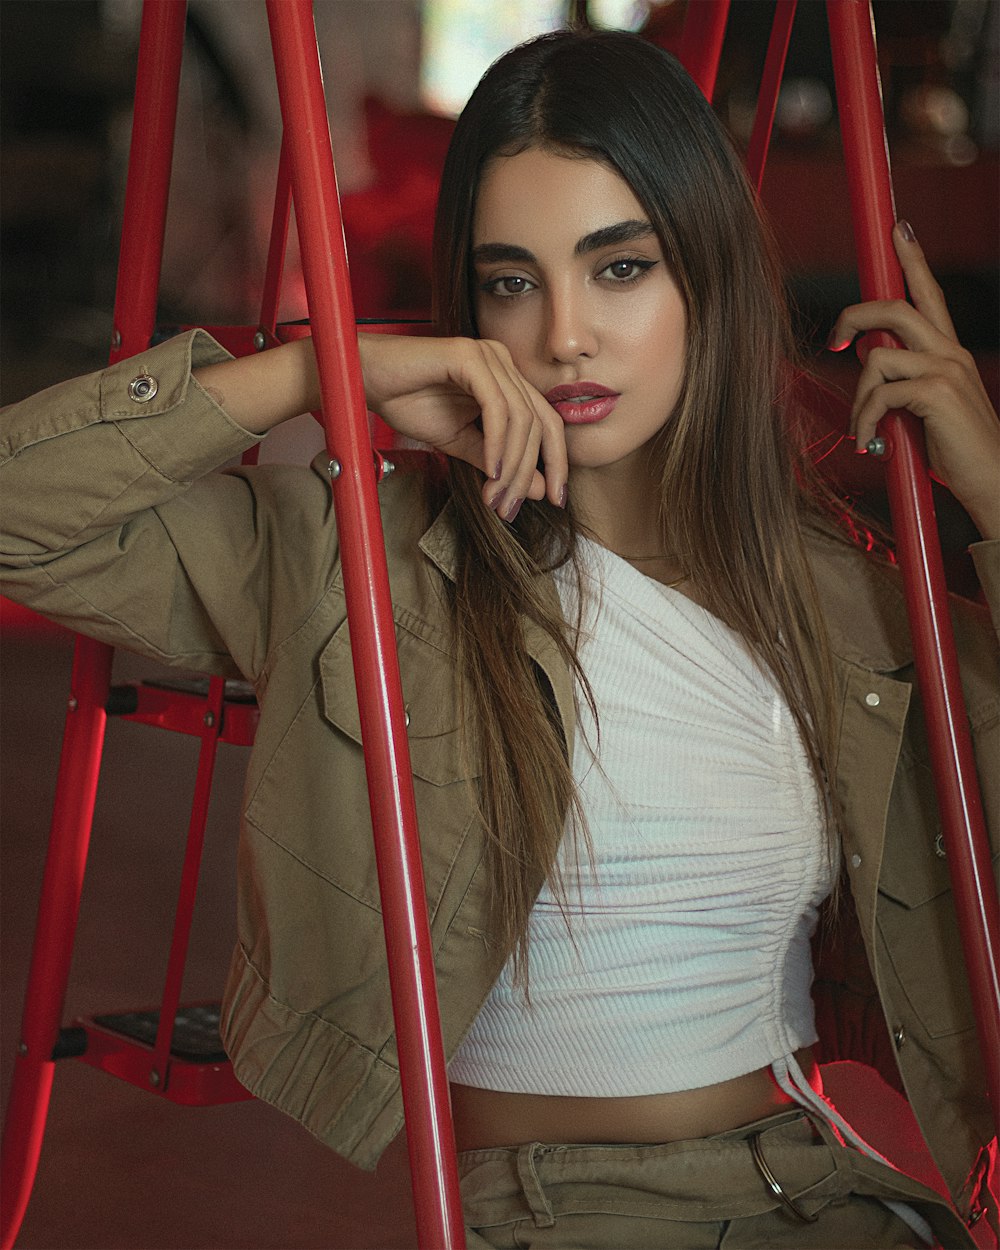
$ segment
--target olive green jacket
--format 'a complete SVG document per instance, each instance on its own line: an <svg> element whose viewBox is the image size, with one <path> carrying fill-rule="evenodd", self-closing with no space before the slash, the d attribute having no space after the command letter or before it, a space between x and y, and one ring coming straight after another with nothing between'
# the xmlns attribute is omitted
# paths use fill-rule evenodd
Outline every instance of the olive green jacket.
<svg viewBox="0 0 1000 1250"><path fill-rule="evenodd" d="M260 724L248 772L239 865L239 935L223 1011L223 1036L239 1077L252 1092L293 1116L343 1156L370 1169L402 1125L398 1070L345 605L329 481L321 466L267 466L212 473L254 443L192 380L190 369L225 357L204 332L192 332L144 354L141 363L157 381L155 396L131 399L127 385L139 372L134 360L56 387L5 411L0 431L4 592L82 632L184 668L247 676L259 692ZM895 576L832 537L815 539L815 569L836 656L840 725L835 782L844 808L843 848L859 925L905 1086L929 1145L961 1208L969 1207L963 1185L991 1131L934 804L903 602ZM446 1053L453 1053L499 972L487 927L484 839L476 814L475 781L460 744L444 585L453 574L454 540L447 507L437 518L426 515L420 474L404 468L380 487ZM983 613L966 604L955 612L969 711L994 832L1000 787L1000 712L995 641ZM528 626L527 645L560 713L567 743L575 739L572 679L548 640ZM983 583L1000 620L1000 543L983 543L975 551Z"/></svg>

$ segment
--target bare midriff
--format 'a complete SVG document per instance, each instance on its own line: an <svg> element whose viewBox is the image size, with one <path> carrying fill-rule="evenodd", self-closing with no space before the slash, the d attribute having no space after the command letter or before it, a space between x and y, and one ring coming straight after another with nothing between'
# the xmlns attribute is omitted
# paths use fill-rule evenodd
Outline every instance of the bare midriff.
<svg viewBox="0 0 1000 1250"><path fill-rule="evenodd" d="M794 1101L780 1088L768 1067L699 1089L629 1097L577 1097L502 1092L452 1083L451 1094L457 1147L460 1151L518 1145L529 1142L557 1143L659 1143L707 1137L746 1125L787 1108ZM820 1075L810 1047L795 1054L805 1076L814 1090L821 1091Z"/></svg>

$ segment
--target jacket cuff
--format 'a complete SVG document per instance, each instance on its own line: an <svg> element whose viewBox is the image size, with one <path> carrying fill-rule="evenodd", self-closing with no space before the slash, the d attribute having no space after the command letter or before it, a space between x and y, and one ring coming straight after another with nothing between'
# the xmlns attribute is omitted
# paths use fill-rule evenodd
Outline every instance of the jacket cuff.
<svg viewBox="0 0 1000 1250"><path fill-rule="evenodd" d="M262 440L238 425L193 378L192 370L233 358L202 329L194 329L107 368L100 376L100 421L117 424L119 431L150 464L165 477L176 482L190 483Z"/></svg>

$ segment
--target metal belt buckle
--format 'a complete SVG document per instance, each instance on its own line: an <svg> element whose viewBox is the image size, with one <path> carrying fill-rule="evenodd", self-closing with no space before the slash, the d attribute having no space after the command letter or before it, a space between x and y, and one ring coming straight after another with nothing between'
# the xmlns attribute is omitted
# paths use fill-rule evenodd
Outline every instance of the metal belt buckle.
<svg viewBox="0 0 1000 1250"><path fill-rule="evenodd" d="M771 1191L791 1214L802 1222L813 1223L818 1222L818 1216L806 1213L785 1192L765 1160L760 1143L760 1132L755 1132L747 1136L747 1142L753 1160L761 1176Z"/></svg>

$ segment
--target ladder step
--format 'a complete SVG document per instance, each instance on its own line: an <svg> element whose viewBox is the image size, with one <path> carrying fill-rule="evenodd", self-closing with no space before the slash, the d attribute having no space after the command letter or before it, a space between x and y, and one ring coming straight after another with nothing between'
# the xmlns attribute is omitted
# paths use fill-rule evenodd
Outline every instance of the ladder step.
<svg viewBox="0 0 1000 1250"><path fill-rule="evenodd" d="M111 1013L75 1020L74 1025L86 1033L86 1046L82 1053L76 1050L79 1061L115 1076L133 1085L181 1105L204 1106L248 1100L252 1096L237 1080L219 1037L219 1004L182 1005L177 1014L169 1058L164 1068L156 1061L155 1041L159 1019L158 1009Z"/></svg>
<svg viewBox="0 0 1000 1250"><path fill-rule="evenodd" d="M175 681L149 681L138 684L116 685L111 688L106 706L107 713L124 719L197 737L205 735L207 721L206 702L208 687L208 679L183 679ZM225 683L225 697L219 741L248 747L253 742L259 718L259 711L252 686L246 681L230 680Z"/></svg>
<svg viewBox="0 0 1000 1250"><path fill-rule="evenodd" d="M220 1006L215 1003L180 1007L175 1020L170 1054L175 1058L197 1063L223 1063L229 1061L219 1037ZM160 1014L158 1010L149 1010L94 1016L94 1023L103 1029L149 1046L155 1043Z"/></svg>

